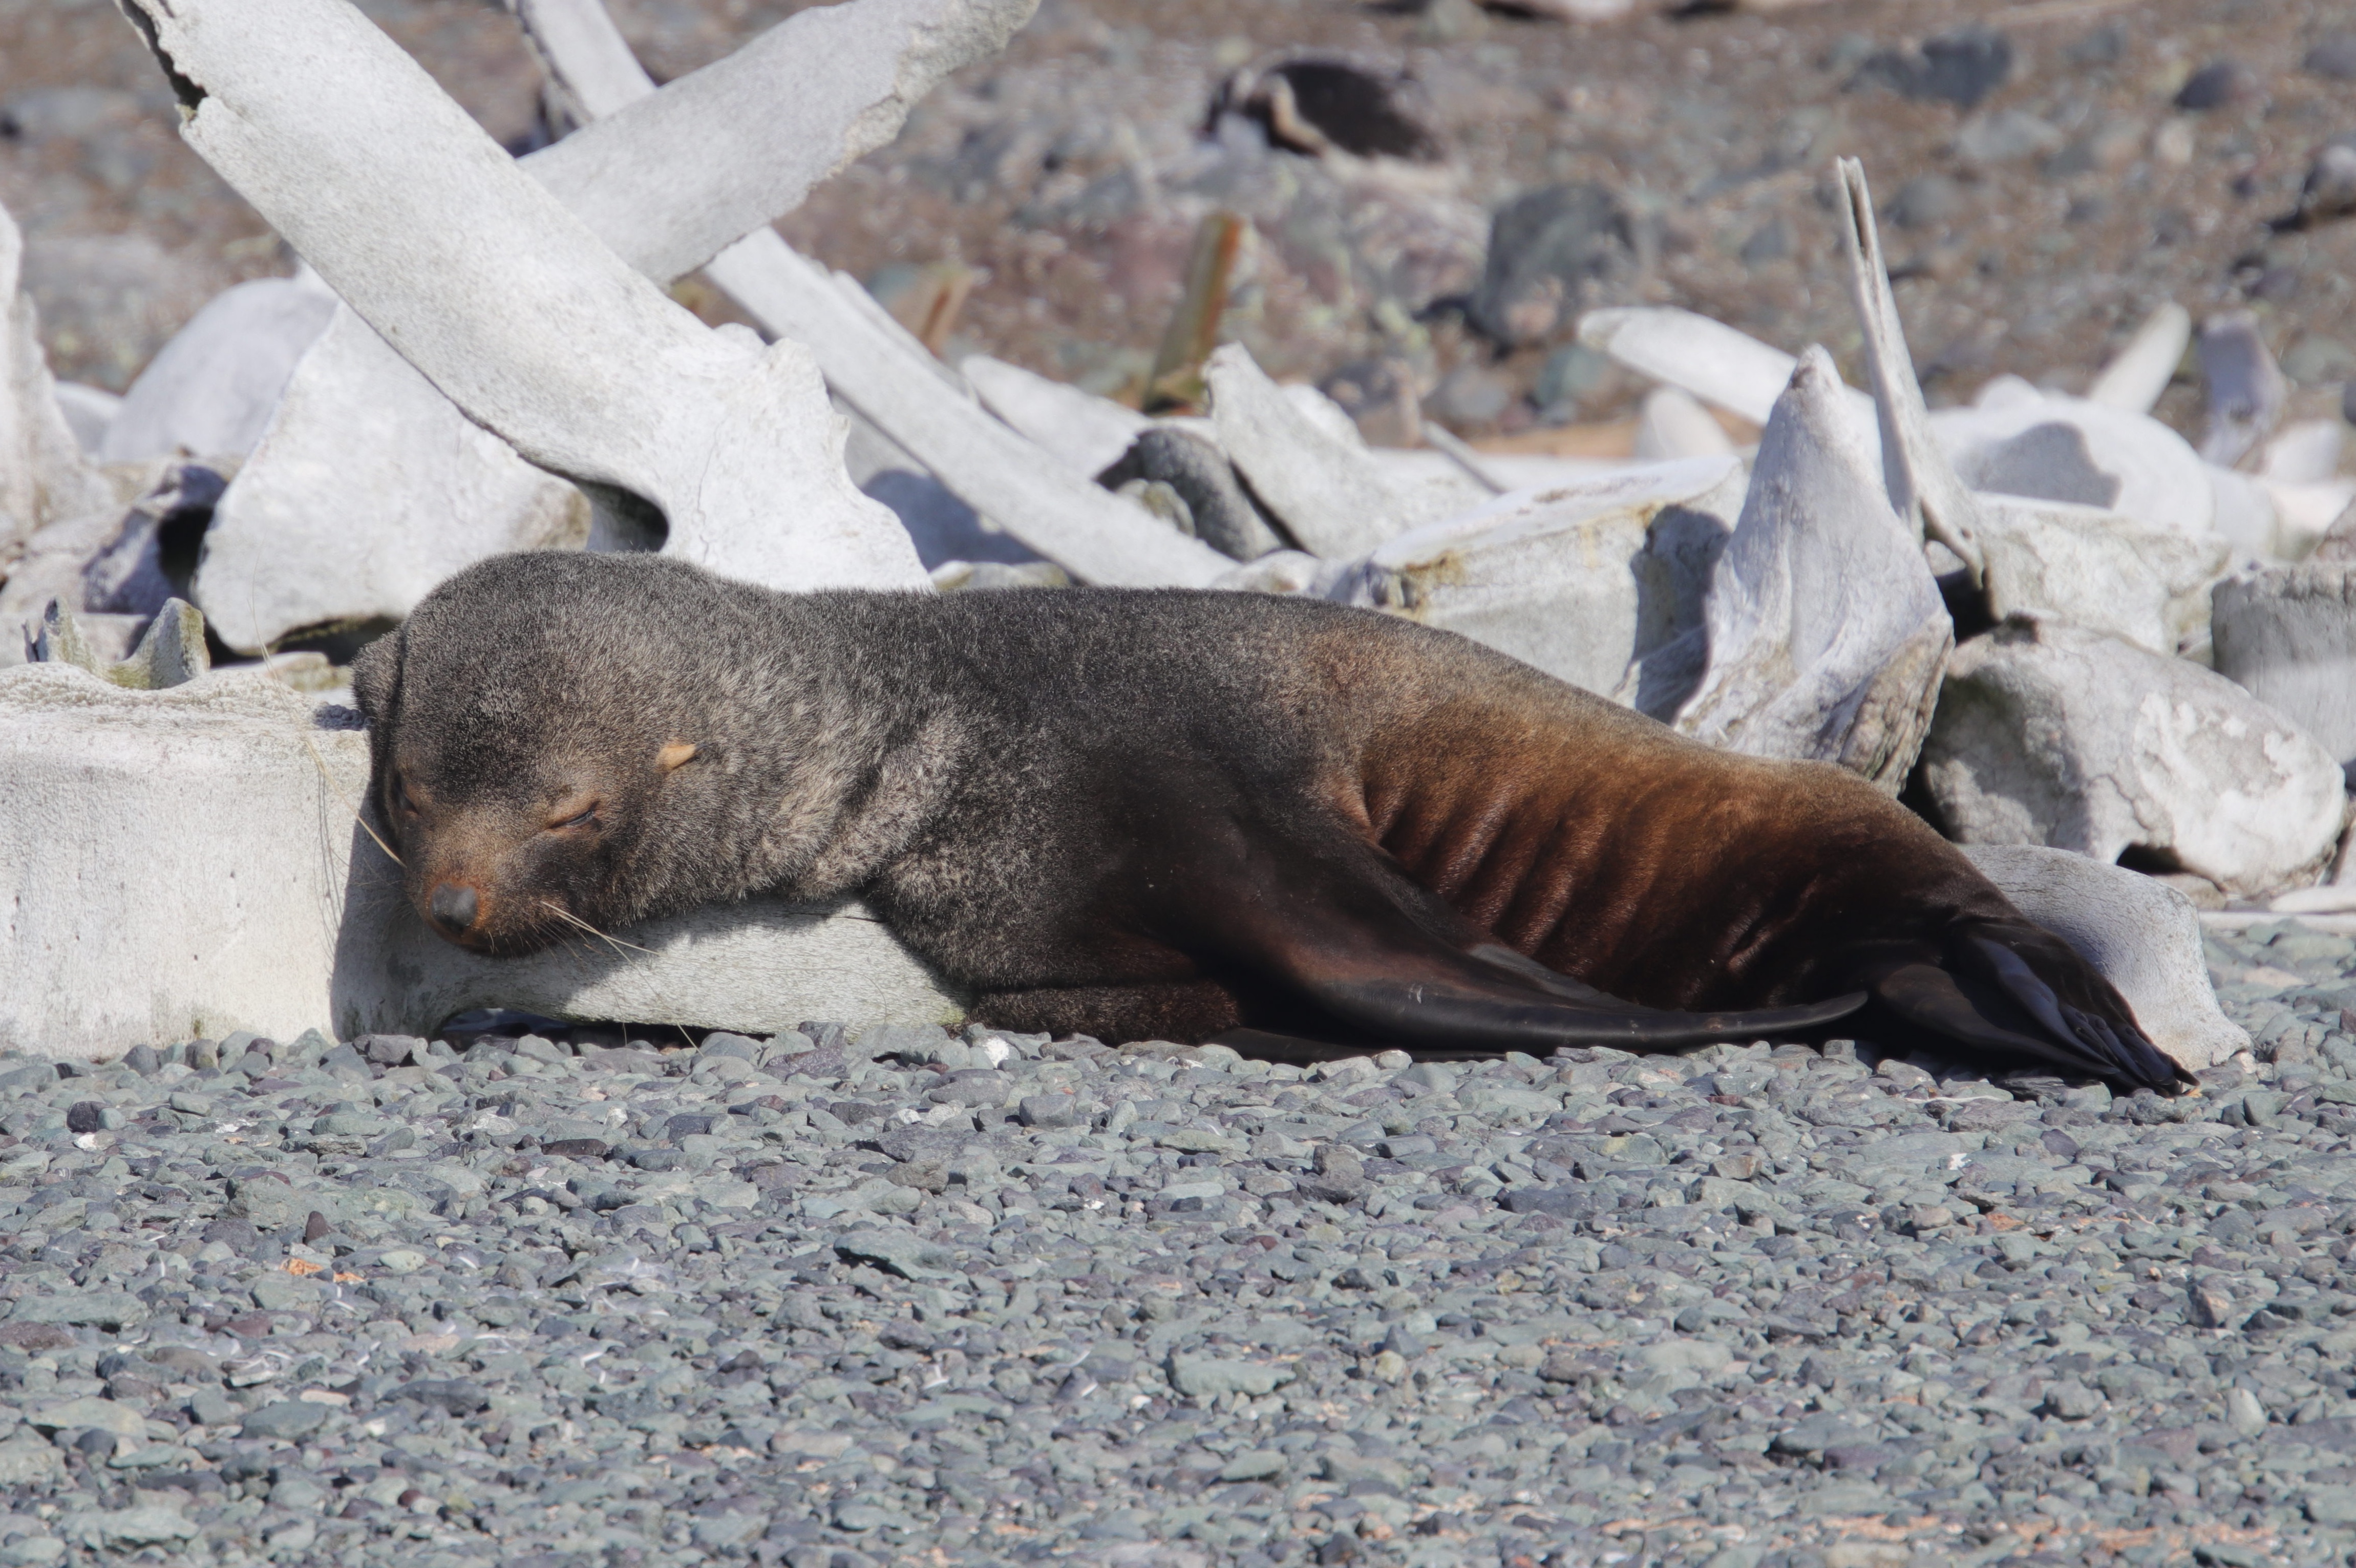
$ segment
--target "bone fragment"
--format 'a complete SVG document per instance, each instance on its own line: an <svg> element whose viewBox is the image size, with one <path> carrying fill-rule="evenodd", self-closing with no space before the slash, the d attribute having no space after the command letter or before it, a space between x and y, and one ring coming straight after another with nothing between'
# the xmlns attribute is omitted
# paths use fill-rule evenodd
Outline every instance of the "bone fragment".
<svg viewBox="0 0 2356 1568"><path fill-rule="evenodd" d="M2097 376L2085 395L2089 401L2136 413L2149 413L2170 381L2190 342L2191 322L2188 310L2172 301L2162 304L2139 326L2135 334Z"/></svg>
<svg viewBox="0 0 2356 1568"><path fill-rule="evenodd" d="M1212 354L1205 368L1219 443L1260 500L1304 549L1328 560L1363 555L1408 527L1411 519L1362 448L1355 449L1306 413L1260 369L1242 345L1230 343Z"/></svg>
<svg viewBox="0 0 2356 1568"><path fill-rule="evenodd" d="M1677 727L1702 739L1751 755L1837 761L1895 794L1920 747L1953 639L1952 625L1914 530L1897 518L1856 425L1828 353L1814 348L1803 358L1764 432L1739 522L1716 564L1706 607L1708 662L1698 689L1678 715Z"/></svg>
<svg viewBox="0 0 2356 1568"><path fill-rule="evenodd" d="M1841 228L1852 295L1861 324L1881 444L1881 466L1891 505L1902 521L1947 548L1965 563L1976 585L1981 580L1982 564L1976 537L1977 506L1932 434L1928 412L1905 340L1880 246L1869 193L1860 162L1843 158L1837 163L1847 218Z"/></svg>
<svg viewBox="0 0 2356 1568"><path fill-rule="evenodd" d="M2250 1047L2249 1035L2222 1013L2205 965L2199 913L2182 892L2156 878L2069 851L2032 845L1970 844L1963 852L2029 918L2062 938L2126 997L2138 1024L2159 1049L2186 1069L2198 1072Z"/></svg>
<svg viewBox="0 0 2356 1568"><path fill-rule="evenodd" d="M2164 658L2115 638L2059 623L2013 622L1970 639L1954 651L1923 753L1921 776L1949 834L1959 842L2050 845L2112 863L2130 848L2205 878L2233 895L2256 896L2313 883L2329 864L2347 817L2347 798L2340 761L2288 717L2223 676L2182 659Z"/></svg>
<svg viewBox="0 0 2356 1568"><path fill-rule="evenodd" d="M1649 392L1642 403L1633 454L1638 462L1658 462L1732 453L1733 445L1715 418L1691 395L1676 388L1664 385Z"/></svg>
<svg viewBox="0 0 2356 1568"><path fill-rule="evenodd" d="M1506 494L1463 514L1403 532L1337 573L1327 596L1461 633L1585 690L1609 696L1632 679L1632 665L1698 627L1710 562L1741 508L1745 476L1738 459L1723 455L1649 465L1587 481ZM1697 534L1699 550L1673 551L1669 534Z"/></svg>
<svg viewBox="0 0 2356 1568"><path fill-rule="evenodd" d="M656 92L595 0L519 0L515 8L549 65L593 123L535 156L536 174L631 265L661 282L681 275L800 203L811 188L896 135L911 107L951 70L998 53L1036 9L1037 0L871 0L802 10L723 59Z"/></svg>
<svg viewBox="0 0 2356 1568"><path fill-rule="evenodd" d="M800 199L745 221L742 239L712 259L706 274L770 332L810 347L836 393L919 459L964 501L1083 580L1119 585L1202 585L1232 565L1211 549L1176 534L1139 508L1087 482L1096 468L1058 474L1026 443L974 406L964 389L855 283L797 256L765 224ZM601 145L618 146L632 105L690 85L693 75L657 93L599 4L592 0L563 0L564 29L538 36L552 71L592 110L616 115ZM894 0L905 36L917 39L924 70L984 57L1035 5L1035 0ZM886 140L905 115L905 92L862 112ZM578 163L551 161L566 201L589 199L570 176L585 172ZM825 69L804 58L799 76L770 85L789 97ZM535 171L574 137L528 160ZM758 160L770 153L757 144L740 147L741 156ZM929 32L905 16L934 15ZM792 58L789 52L766 57L776 70ZM952 11L974 14L957 26L945 19ZM621 99L634 74L638 99ZM682 177L676 166L659 171L666 181ZM689 166L701 169L708 154L698 151ZM541 11L535 4L523 12L529 25ZM967 53L952 59L951 38Z"/></svg>
<svg viewBox="0 0 2356 1568"><path fill-rule="evenodd" d="M259 279L236 285L215 296L158 352L132 385L108 426L98 453L107 462L125 462L166 457L180 450L199 456L245 456L266 428L294 368L333 317L338 301L316 276L305 269L295 277Z"/></svg>
<svg viewBox="0 0 2356 1568"><path fill-rule="evenodd" d="M5 573L27 539L43 527L107 507L113 499L112 485L84 455L59 405L40 343L33 303L18 292L22 258L22 235L5 209L0 207L0 575Z"/></svg>
<svg viewBox="0 0 2356 1568"><path fill-rule="evenodd" d="M1580 317L1578 341L1628 368L1763 427L1798 365L1795 358L1708 317L1671 306L1633 306L1591 310ZM1869 396L1851 391L1847 399L1869 428L1876 418Z"/></svg>
<svg viewBox="0 0 2356 1568"><path fill-rule="evenodd" d="M2019 616L2067 623L2114 635L2147 650L2170 656L2207 639L2210 588L2225 570L2232 552L2228 542L2217 534L2190 534L2096 508L1996 494L1982 494L1979 502L1988 608L1999 619Z"/></svg>

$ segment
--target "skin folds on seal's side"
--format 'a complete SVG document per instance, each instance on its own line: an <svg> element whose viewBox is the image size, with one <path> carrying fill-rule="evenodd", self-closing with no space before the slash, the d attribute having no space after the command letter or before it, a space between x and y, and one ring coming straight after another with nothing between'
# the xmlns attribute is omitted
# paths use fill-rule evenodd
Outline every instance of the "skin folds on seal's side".
<svg viewBox="0 0 2356 1568"><path fill-rule="evenodd" d="M1719 752L1455 636L1318 602L1244 594L1087 591L961 595L771 594L658 557L551 553L496 558L455 575L356 663L354 682L373 734L376 800L398 841L411 898L444 937L486 952L530 951L585 923L602 929L759 891L809 898L858 892L928 961L978 993L977 1015L1001 1026L1195 1041L1238 1026L1342 1029L1426 1050L1667 1046L1811 1028L1872 1003L1899 1026L1942 1035L1949 1053L2165 1086L2178 1079L2115 991L2059 940L2029 923L1948 843L1865 783L1830 766L1763 761Z"/></svg>

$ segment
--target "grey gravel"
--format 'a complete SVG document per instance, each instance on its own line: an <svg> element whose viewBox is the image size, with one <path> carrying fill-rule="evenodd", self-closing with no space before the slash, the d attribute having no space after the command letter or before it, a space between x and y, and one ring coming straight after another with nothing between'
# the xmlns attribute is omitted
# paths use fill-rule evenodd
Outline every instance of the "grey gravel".
<svg viewBox="0 0 2356 1568"><path fill-rule="evenodd" d="M2284 920L2210 941L2222 1001L2260 1047L2176 1101L1879 1055L1868 1042L1420 1065L1396 1052L1302 1069L1177 1047L816 1022L771 1042L713 1035L699 1049L593 1030L515 1039L167 1042L96 1068L0 1058L0 1567L119 1560L606 1567L735 1561L831 1568L893 1563L1711 1564L1711 1568L1875 1568L1911 1563L2344 1563L2356 1550L2356 1298L2343 1278L2356 1221L2356 942Z"/></svg>

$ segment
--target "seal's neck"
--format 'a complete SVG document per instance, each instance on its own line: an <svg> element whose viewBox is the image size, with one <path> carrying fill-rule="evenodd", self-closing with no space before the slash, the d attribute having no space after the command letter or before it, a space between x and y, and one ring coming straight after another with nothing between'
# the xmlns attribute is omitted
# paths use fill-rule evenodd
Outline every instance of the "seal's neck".
<svg viewBox="0 0 2356 1568"><path fill-rule="evenodd" d="M911 639L877 636L877 628L831 626L831 617L819 617L814 637L797 638L792 679L772 689L774 708L754 795L766 818L757 826L747 886L814 900L851 892L873 878L910 843L937 807L967 747L967 727L924 670L925 660Z"/></svg>

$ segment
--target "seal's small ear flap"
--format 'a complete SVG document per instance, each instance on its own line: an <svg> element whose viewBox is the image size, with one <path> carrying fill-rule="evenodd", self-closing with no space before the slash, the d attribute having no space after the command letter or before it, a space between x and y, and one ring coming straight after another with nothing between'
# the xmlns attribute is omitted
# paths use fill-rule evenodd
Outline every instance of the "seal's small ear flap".
<svg viewBox="0 0 2356 1568"><path fill-rule="evenodd" d="M388 714L396 687L403 631L397 629L371 641L356 655L351 665L354 696L363 715L373 725L381 723Z"/></svg>

